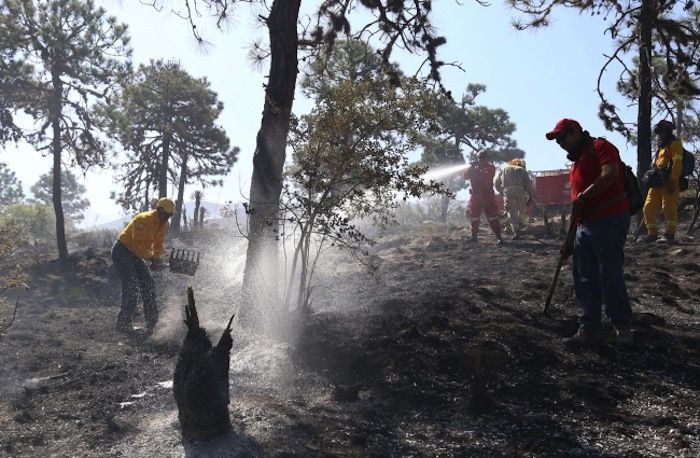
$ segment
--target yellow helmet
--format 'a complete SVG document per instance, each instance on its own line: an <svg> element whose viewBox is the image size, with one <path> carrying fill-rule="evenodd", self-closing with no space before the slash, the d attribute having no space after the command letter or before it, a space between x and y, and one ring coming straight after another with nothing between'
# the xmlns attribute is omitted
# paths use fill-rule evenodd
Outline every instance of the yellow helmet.
<svg viewBox="0 0 700 458"><path fill-rule="evenodd" d="M175 205L173 201L169 198L165 197L162 197L157 201L156 208L161 208L166 212L172 214L176 213L175 212Z"/></svg>

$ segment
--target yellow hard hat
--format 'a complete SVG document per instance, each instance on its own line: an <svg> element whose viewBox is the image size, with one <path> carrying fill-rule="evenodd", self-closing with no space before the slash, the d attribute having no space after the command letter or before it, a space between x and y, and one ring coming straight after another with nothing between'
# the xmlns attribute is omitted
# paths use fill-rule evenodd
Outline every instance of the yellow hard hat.
<svg viewBox="0 0 700 458"><path fill-rule="evenodd" d="M162 197L157 201L156 208L161 208L168 213L173 214L175 213L175 205L173 201L169 198L165 197Z"/></svg>

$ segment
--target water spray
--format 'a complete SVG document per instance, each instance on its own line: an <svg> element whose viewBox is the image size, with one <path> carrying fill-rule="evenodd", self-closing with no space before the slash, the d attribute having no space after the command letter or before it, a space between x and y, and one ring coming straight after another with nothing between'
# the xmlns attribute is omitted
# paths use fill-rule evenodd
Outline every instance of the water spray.
<svg viewBox="0 0 700 458"><path fill-rule="evenodd" d="M421 174L421 178L425 180L437 180L441 178L447 177L467 169L471 165L467 164L459 164L457 165L435 168L431 169L422 175Z"/></svg>

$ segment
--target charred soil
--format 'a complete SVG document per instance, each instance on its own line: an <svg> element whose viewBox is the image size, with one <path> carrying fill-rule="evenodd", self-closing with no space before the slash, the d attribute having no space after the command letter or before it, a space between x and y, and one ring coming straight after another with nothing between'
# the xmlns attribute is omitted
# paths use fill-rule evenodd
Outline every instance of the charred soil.
<svg viewBox="0 0 700 458"><path fill-rule="evenodd" d="M324 285L299 331L278 339L259 337L234 328L229 409L236 434L229 448L244 456L698 456L700 445L700 272L697 243L627 245L626 276L635 314L635 347L616 348L612 328L606 327L606 344L594 350L569 348L560 340L576 331L578 311L567 266L562 273L549 317L540 314L556 264L560 240L527 236L498 247L485 232L476 244L467 243L464 229L434 229L381 237L371 257L373 273L346 262L324 271ZM0 456L176 457L183 456L171 381L184 326L180 320L187 278L159 278L161 319L155 338L144 338L138 330L127 336L113 329L119 301L119 287L107 249L78 251L63 264L35 253L30 271L30 290L20 296L16 320L0 339ZM223 269L213 267L198 274L195 286L200 311L211 337L219 335L236 303L234 288L228 291ZM204 252L203 257L228 256L220 251Z"/></svg>

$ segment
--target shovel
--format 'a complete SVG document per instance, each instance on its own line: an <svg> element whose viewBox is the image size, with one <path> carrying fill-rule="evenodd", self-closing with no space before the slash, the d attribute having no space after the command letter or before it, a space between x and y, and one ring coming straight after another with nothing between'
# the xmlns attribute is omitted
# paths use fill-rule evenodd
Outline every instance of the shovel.
<svg viewBox="0 0 700 458"><path fill-rule="evenodd" d="M552 300L555 289L561 269L565 260L564 254L560 254L557 266L553 280L548 293L542 313L546 315ZM571 221L568 233L566 239L562 248L569 243L573 243L573 239L575 238L577 224L575 218L571 218Z"/></svg>

